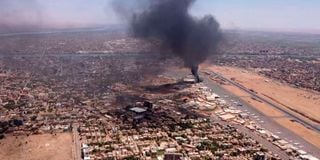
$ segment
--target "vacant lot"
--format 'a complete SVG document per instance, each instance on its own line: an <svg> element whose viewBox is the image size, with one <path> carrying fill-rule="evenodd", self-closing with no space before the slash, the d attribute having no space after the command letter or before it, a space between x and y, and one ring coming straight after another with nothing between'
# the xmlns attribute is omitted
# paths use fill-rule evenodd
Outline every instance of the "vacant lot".
<svg viewBox="0 0 320 160"><path fill-rule="evenodd" d="M48 134L42 135L23 136L17 137L9 136L2 140L0 140L0 159L3 160L72 160L72 135L67 133L62 134L52 135Z"/></svg>

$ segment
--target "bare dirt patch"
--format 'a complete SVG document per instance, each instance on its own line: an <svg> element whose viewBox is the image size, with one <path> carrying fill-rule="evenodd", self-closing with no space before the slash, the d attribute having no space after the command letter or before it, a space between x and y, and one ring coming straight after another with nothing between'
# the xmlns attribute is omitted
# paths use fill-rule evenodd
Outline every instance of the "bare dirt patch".
<svg viewBox="0 0 320 160"><path fill-rule="evenodd" d="M285 108L289 106L293 109L301 113L306 116L305 119L310 118L318 120L320 119L320 96L315 93L314 92L302 89L294 88L288 85L280 83L271 79L266 78L251 71L230 67L206 66L211 70L220 74L229 79L233 78L232 79L243 86L256 92L260 96L267 98L272 101ZM280 111L268 105L269 104L262 103L251 98L249 94L241 90L235 86L228 84L222 84L223 87L234 94L240 97L258 110L265 115L273 119L278 123L284 127L292 131L303 138L310 143L320 148L320 135L314 131L307 128L298 123L290 121L290 118L284 117L283 118L284 114Z"/></svg>
<svg viewBox="0 0 320 160"><path fill-rule="evenodd" d="M19 159L28 160L72 160L72 135L68 133L61 134L54 135L46 134L42 135L22 136L17 137L13 136L9 136L2 140L0 140L0 159L7 160L21 160Z"/></svg>
<svg viewBox="0 0 320 160"><path fill-rule="evenodd" d="M254 90L258 95L270 100L288 109L306 117L315 122L320 122L320 93L303 89L295 88L290 86L265 77L254 72L242 69L231 67L225 67L211 66L210 68L226 77L226 78L233 79L238 83L246 87L246 88Z"/></svg>

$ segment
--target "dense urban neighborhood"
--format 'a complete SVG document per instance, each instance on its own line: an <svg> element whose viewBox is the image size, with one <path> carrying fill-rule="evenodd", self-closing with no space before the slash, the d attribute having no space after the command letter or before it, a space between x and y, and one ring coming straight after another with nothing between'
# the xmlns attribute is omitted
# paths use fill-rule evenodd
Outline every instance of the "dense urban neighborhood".
<svg viewBox="0 0 320 160"><path fill-rule="evenodd" d="M14 36L0 37L0 145L5 145L5 139L43 135L57 136L63 134L69 134L72 138L72 159L96 160L111 159L162 159L166 160L227 159L247 159L262 160L266 159L275 160L289 159L316 160L315 153L305 149L298 143L287 141L285 136L274 132L262 126L265 122L258 120L256 115L241 108L243 103L235 101L229 101L227 96L218 94L209 84L219 86L215 81L206 81L207 77L215 80L214 73L206 72L201 73L207 83L196 83L193 77L183 67L183 63L174 58L169 58L162 54L156 53L167 52L153 46L158 42L151 43L125 36L121 34L116 36L110 33L69 33L64 36L60 34L45 35L25 35L21 39ZM252 69L265 76L277 80L282 83L287 83L299 88L307 88L319 92L320 78L319 58L314 58L303 60L273 55L273 51L264 51L256 56L244 56L240 54L225 54L212 60L219 66L229 66ZM12 45L18 42L23 43L22 49ZM249 52L257 46L253 45L251 49L245 48L241 52ZM28 141L23 141L16 147L27 145ZM285 48L278 53L290 52ZM266 46L259 50L265 50ZM253 97L257 101L261 101Z"/></svg>

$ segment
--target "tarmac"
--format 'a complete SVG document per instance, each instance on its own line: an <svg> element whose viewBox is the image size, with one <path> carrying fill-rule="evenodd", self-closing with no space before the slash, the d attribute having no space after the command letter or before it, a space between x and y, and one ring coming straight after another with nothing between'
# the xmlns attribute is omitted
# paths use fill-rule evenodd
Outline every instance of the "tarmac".
<svg viewBox="0 0 320 160"><path fill-rule="evenodd" d="M246 102L241 99L241 98L226 90L220 85L217 83L211 80L208 75L201 74L204 80L204 82L203 83L208 87L212 89L215 93L221 96L227 103L232 104L232 106L248 114L250 118L252 118L262 127L270 131L281 138L285 140L296 147L305 151L317 157L320 157L320 154L319 149L291 131L283 127L279 124L267 116L262 113ZM296 117L290 117L294 119ZM291 115L286 115L289 116Z"/></svg>

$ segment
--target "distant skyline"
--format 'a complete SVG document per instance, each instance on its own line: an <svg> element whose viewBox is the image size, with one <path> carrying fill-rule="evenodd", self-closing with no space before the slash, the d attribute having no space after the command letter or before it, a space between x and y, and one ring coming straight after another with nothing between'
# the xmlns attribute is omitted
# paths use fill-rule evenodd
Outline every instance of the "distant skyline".
<svg viewBox="0 0 320 160"><path fill-rule="evenodd" d="M243 29L266 30L297 31L314 32L312 31L320 32L320 0L197 0L191 10L191 14L195 16L201 16L206 14L210 14L214 15L221 25L222 29ZM111 0L28 0L0 0L0 26L29 25L37 25L45 27L67 28L82 27L91 27L99 25L119 24L123 23L111 7Z"/></svg>

